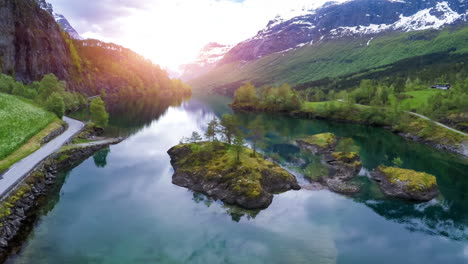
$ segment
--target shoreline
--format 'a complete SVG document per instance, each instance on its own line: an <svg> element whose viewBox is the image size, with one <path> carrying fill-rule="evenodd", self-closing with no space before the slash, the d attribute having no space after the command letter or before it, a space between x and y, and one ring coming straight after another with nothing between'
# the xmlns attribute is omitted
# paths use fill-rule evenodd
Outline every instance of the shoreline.
<svg viewBox="0 0 468 264"><path fill-rule="evenodd" d="M424 144L436 149L449 152L463 158L468 158L468 141L461 142L459 147L451 144L446 144L425 139L418 135L415 135L408 132L401 131L395 130L392 126L388 125L369 124L368 122L363 121L359 120L355 120L340 118L333 118L322 116L315 112L309 112L301 110L285 111L271 111L257 108L253 106L249 105L240 106L231 104L228 105L235 111L239 111L249 113L257 112L258 113L274 113L281 114L296 118L312 119L321 120L332 121L342 123L356 124L383 128L399 136L412 141Z"/></svg>
<svg viewBox="0 0 468 264"><path fill-rule="evenodd" d="M11 255L21 249L25 239L30 232L39 215L41 207L49 201L48 197L56 191L60 189L65 179L65 175L61 175L65 170L69 170L77 166L90 157L99 151L111 145L117 144L124 140L124 138L110 138L105 140L93 141L83 144L72 144L65 145L39 163L16 184L2 199L0 205L0 263L2 263ZM70 142L75 138L79 137L80 133L76 133L70 140Z"/></svg>

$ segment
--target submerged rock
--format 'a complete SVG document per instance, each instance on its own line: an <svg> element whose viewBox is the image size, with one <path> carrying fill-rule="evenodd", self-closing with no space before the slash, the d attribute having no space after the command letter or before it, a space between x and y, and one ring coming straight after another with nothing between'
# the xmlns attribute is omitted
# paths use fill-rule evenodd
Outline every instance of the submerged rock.
<svg viewBox="0 0 468 264"><path fill-rule="evenodd" d="M390 167L380 166L370 174L378 184L383 193L389 196L421 202L429 201L436 197L439 193L436 177L426 173L405 169Z"/></svg>
<svg viewBox="0 0 468 264"><path fill-rule="evenodd" d="M308 150L314 153L315 154L321 154L330 152L334 150L337 144L337 139L335 135L331 133L322 133L324 134L319 134L310 136L306 138L302 139L296 141L301 148Z"/></svg>
<svg viewBox="0 0 468 264"><path fill-rule="evenodd" d="M320 175L308 176L310 175L305 175L313 183L320 183L332 191L345 194L351 194L359 192L360 188L354 184L349 182L351 180L360 172L362 165L359 155L355 152L334 152L337 145L338 141L334 134L328 133L311 136L305 139L298 140L296 141L300 147L317 155L320 155L320 159L321 165L314 168L318 170Z"/></svg>
<svg viewBox="0 0 468 264"><path fill-rule="evenodd" d="M267 208L271 203L273 198L273 194L284 192L291 190L299 190L300 188L295 177L276 164L263 158L258 154L254 157L250 149L244 148L241 155L240 162L236 162L236 154L231 150L229 145L221 143L202 142L202 143L181 144L170 149L168 152L171 158L171 163L175 170L172 180L173 184L198 192L202 193L214 198L221 200L226 203L236 205L248 209L260 209Z"/></svg>

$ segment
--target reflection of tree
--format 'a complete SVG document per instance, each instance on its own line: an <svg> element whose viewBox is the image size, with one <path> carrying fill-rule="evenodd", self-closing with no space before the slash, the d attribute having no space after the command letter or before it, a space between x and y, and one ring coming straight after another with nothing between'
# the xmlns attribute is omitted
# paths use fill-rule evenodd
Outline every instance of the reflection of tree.
<svg viewBox="0 0 468 264"><path fill-rule="evenodd" d="M95 165L100 168L104 168L107 164L107 157L110 152L110 148L108 147L107 147L96 153L95 153L93 157Z"/></svg>
<svg viewBox="0 0 468 264"><path fill-rule="evenodd" d="M238 206L223 204L222 208L225 209L227 214L231 216L232 221L237 222L239 222L245 215L246 219L251 220L255 218L261 210L249 210L238 207ZM215 200L201 193L194 192L192 200L198 204L203 204L207 207L210 207L215 201Z"/></svg>

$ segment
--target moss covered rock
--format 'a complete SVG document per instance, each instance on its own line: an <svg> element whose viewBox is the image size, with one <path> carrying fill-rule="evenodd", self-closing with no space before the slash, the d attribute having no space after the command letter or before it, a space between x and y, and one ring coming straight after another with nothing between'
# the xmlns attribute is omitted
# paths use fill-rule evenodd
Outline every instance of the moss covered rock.
<svg viewBox="0 0 468 264"><path fill-rule="evenodd" d="M423 202L431 200L439 194L436 177L426 173L405 169L383 166L379 166L372 174L372 176L378 183L381 189L386 195L400 198Z"/></svg>
<svg viewBox="0 0 468 264"><path fill-rule="evenodd" d="M171 158L171 163L175 170L172 181L176 185L200 192L220 200L228 204L238 205L247 209L261 209L266 208L271 204L274 193L279 193L291 190L299 190L300 188L295 177L274 163L265 159L259 155L253 156L252 150L244 148L238 163L235 152L228 144L204 142L201 143L181 144L170 149L168 152Z"/></svg>
<svg viewBox="0 0 468 264"><path fill-rule="evenodd" d="M308 150L313 152L314 153L318 154L328 152L334 150L337 144L337 139L335 135L331 133L325 133L321 134L318 134L307 137L296 141L299 145L300 147Z"/></svg>

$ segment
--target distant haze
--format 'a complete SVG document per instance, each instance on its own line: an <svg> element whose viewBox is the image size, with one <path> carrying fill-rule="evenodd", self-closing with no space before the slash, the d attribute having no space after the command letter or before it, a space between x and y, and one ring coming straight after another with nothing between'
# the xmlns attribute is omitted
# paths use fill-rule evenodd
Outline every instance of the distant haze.
<svg viewBox="0 0 468 264"><path fill-rule="evenodd" d="M174 70L180 65L194 60L202 47L210 42L217 42L225 44L234 44L253 36L278 14L288 15L291 10L301 10L304 6L311 7L316 7L328 1L321 0L190 0L88 0L49 0L54 6L55 12L65 15L81 36L88 38L94 38L119 44L127 47L141 54L164 67Z"/></svg>

